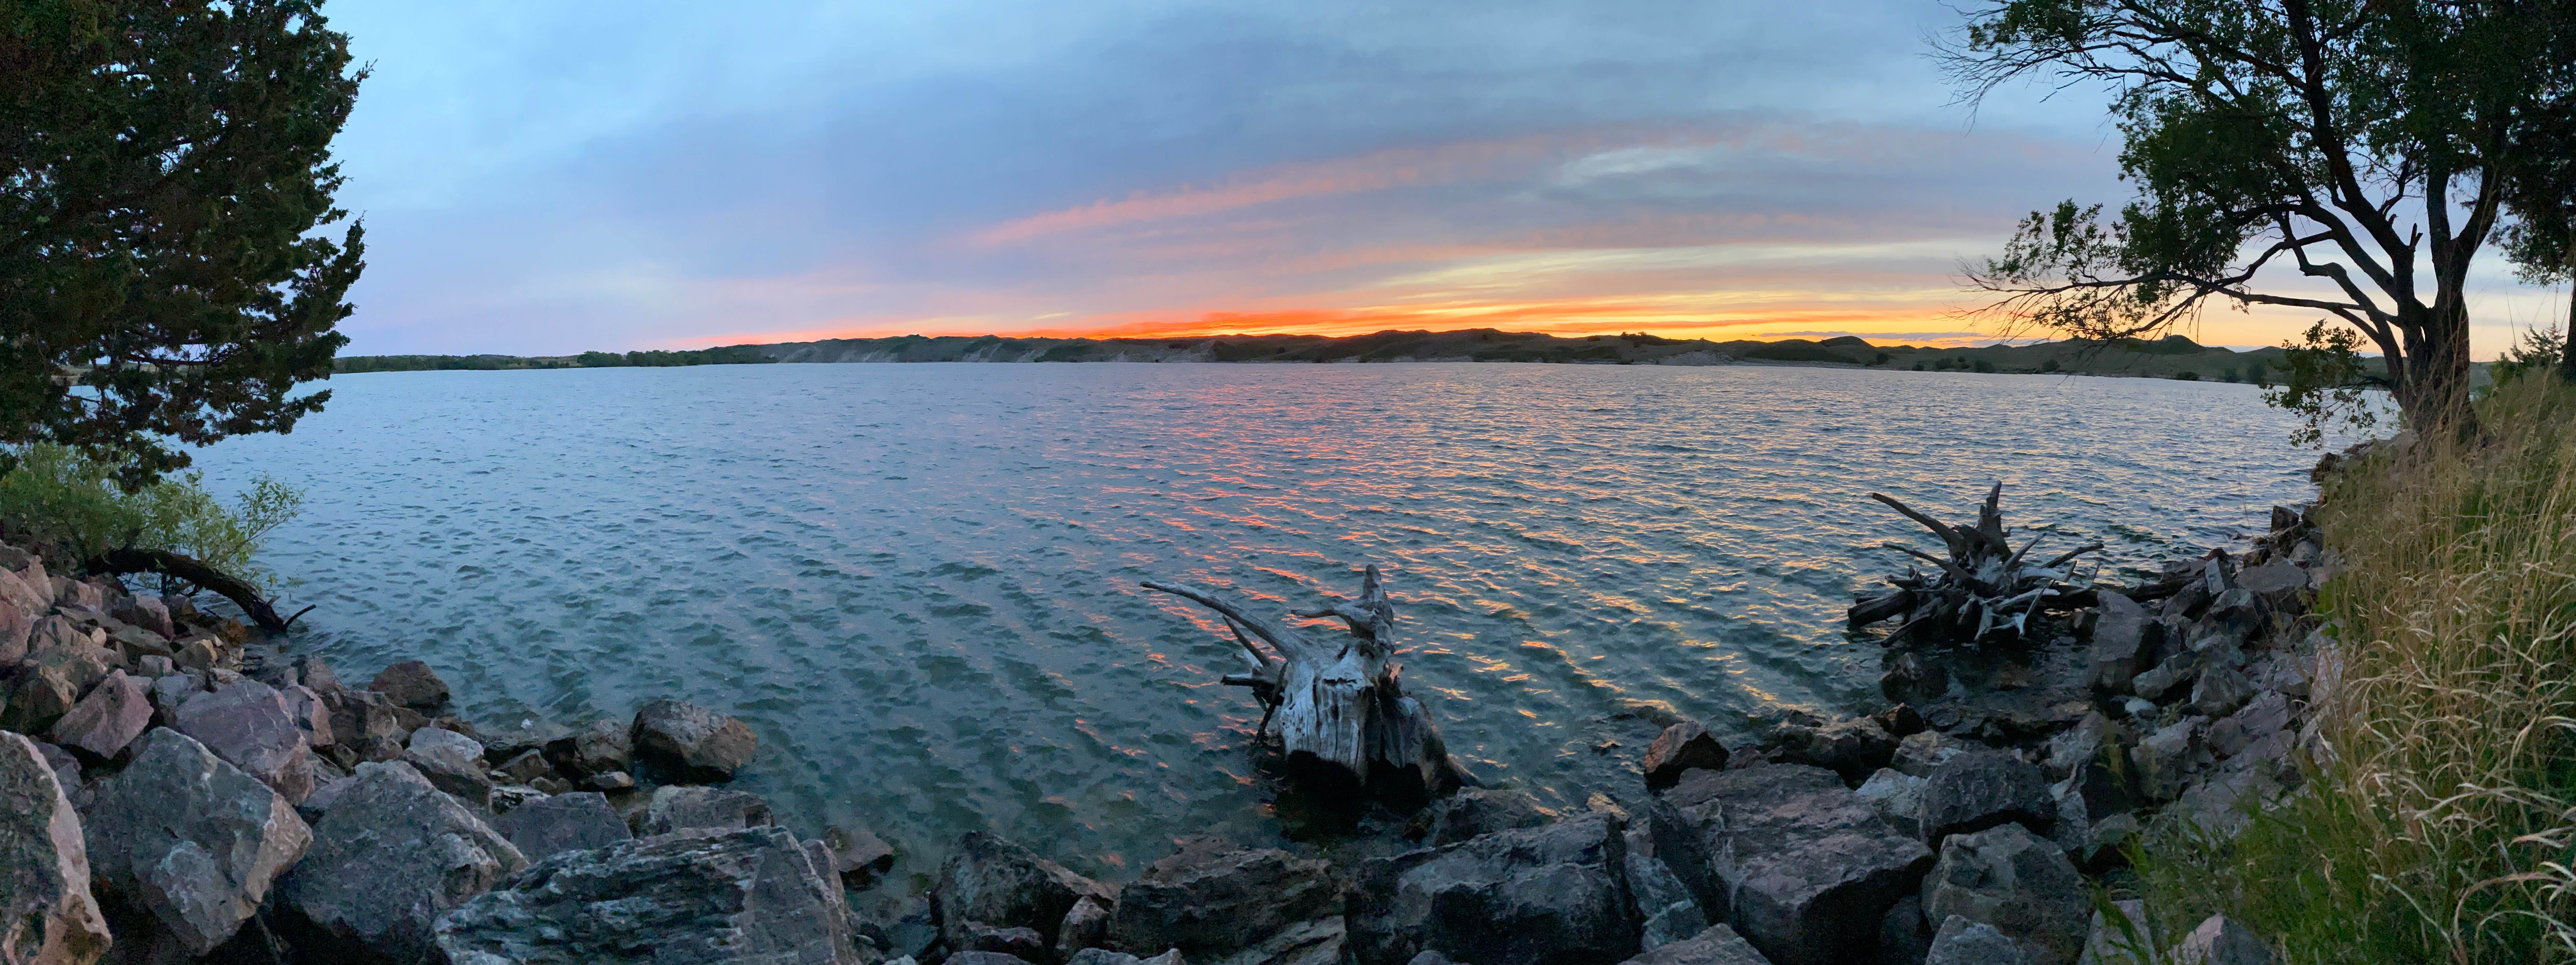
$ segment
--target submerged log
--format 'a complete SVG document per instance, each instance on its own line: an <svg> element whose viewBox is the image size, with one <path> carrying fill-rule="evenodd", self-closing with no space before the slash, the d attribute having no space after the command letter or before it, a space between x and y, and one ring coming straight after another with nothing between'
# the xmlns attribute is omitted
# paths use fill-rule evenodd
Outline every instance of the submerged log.
<svg viewBox="0 0 2576 965"><path fill-rule="evenodd" d="M2002 630L2016 636L2026 631L2028 618L2045 610L2061 610L2090 604L2093 590L2069 585L2073 561L2104 546L2093 542L2036 563L2028 556L2042 539L2035 536L2015 550L2001 519L2001 482L1991 488L1973 525L1948 525L1887 495L1873 492L1870 497L1922 525L1942 540L1947 553L1938 556L1896 543L1884 546L1936 566L1938 572L1928 577L1910 566L1906 575L1889 579L1894 591L1857 601L1846 614L1853 629L1902 615L1907 618L1888 642L1945 634L1976 642Z"/></svg>
<svg viewBox="0 0 2576 965"><path fill-rule="evenodd" d="M1359 598L1289 615L1306 619L1339 618L1348 628L1350 639L1339 643L1317 641L1282 623L1253 615L1224 598L1184 584L1145 581L1143 587L1187 598L1220 613L1245 653L1249 671L1222 677L1224 684L1247 687L1266 710L1257 732L1265 735L1274 721L1293 777L1345 785L1388 800L1417 802L1473 782L1450 757L1424 705L1401 690L1400 665L1392 662L1394 612L1373 565L1365 570ZM1254 643L1253 637L1269 645L1270 653Z"/></svg>

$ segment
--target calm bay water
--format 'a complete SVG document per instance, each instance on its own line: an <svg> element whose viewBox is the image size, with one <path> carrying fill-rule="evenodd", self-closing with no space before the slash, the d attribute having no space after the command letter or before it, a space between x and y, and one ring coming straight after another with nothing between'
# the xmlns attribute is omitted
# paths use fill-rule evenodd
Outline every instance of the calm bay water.
<svg viewBox="0 0 2576 965"><path fill-rule="evenodd" d="M924 874L959 832L996 829L1092 873L1127 878L1179 836L1222 825L1253 841L1275 832L1248 747L1258 707L1216 677L1240 669L1234 643L1193 606L1136 587L1154 577L1218 587L1272 611L1355 590L1360 565L1380 564L1399 607L1406 677L1474 772L1570 804L1596 788L1627 794L1652 728L1634 710L1660 704L1740 740L1745 714L1786 706L1841 713L1873 706L1880 651L1840 629L1851 591L1900 566L1878 543L1929 538L1865 496L1882 490L1946 518L1964 517L1992 480L2005 482L2007 523L2060 549L2102 538L2116 566L2258 530L2270 505L2307 499L2306 455L2248 385L1745 366L1701 369L1479 364L1254 366L1253 365L806 365L358 375L333 380L334 401L290 436L233 439L199 457L219 487L264 470L309 489L307 513L276 536L264 563L294 581L294 605L315 604L290 648L324 654L352 681L400 659L427 659L455 688L466 716L487 727L540 718L573 724L672 694L742 717L760 733L763 754L737 785L771 797L801 833L846 820L871 825Z"/></svg>

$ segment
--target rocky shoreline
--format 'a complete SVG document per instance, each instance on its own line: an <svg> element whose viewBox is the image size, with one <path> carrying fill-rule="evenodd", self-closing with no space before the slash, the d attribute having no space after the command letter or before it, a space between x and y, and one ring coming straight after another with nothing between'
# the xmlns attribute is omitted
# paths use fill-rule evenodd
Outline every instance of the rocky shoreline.
<svg viewBox="0 0 2576 965"><path fill-rule="evenodd" d="M2306 607L2332 564L2301 512L2283 508L2250 553L2167 563L2164 578L2028 627L2014 646L1891 646L1881 713L1832 721L1795 713L1757 724L1758 742L1728 749L1700 721L1672 720L1648 750L1633 793L1596 794L1576 813L1553 812L1524 791L1470 788L1431 803L1370 846L1323 852L1189 837L1124 886L1082 878L1022 844L970 833L948 855L927 894L854 914L847 889L871 889L895 853L862 827L799 840L758 796L718 787L755 756L758 740L740 721L663 698L572 730L484 734L448 713L448 687L422 662L399 663L352 688L317 657L267 655L240 623L198 612L190 601L50 574L37 554L0 545L0 789L11 807L0 819L0 962L727 962L934 965L1638 965L2269 961L2261 941L2219 918L2184 936L2146 936L2136 902L2095 910L2095 882L2124 875L2125 849L2155 820L2186 820L2227 835L2300 781L2292 759L2326 645Z"/></svg>

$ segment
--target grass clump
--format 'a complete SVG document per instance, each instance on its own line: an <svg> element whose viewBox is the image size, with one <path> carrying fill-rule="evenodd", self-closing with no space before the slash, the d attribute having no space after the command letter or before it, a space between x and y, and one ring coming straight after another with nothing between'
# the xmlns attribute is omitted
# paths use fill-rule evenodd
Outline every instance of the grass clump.
<svg viewBox="0 0 2576 965"><path fill-rule="evenodd" d="M302 492L263 474L228 507L202 487L202 473L164 479L129 493L117 484L114 463L99 461L69 447L42 443L7 450L12 465L0 478L0 525L14 541L34 543L64 570L73 570L115 548L159 549L191 556L223 572L272 589L276 579L254 561L267 534L299 513L304 499Z"/></svg>
<svg viewBox="0 0 2576 965"><path fill-rule="evenodd" d="M2209 913L2223 911L2278 941L2289 961L2304 963L2576 963L2576 687L2576 400L2576 392L2550 378L2508 382L2478 404L2483 433L2471 441L2430 432L2406 451L2369 458L2328 481L2317 519L2341 564L2318 601L2332 640L2318 662L2307 780L2302 790L2231 842L2175 827L2161 828L2139 856L2140 881L2160 930L2176 936Z"/></svg>

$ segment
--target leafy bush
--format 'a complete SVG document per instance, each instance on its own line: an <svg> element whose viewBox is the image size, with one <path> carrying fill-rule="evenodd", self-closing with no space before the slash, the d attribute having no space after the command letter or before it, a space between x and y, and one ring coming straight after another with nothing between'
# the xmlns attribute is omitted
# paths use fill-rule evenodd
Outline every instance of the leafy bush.
<svg viewBox="0 0 2576 965"><path fill-rule="evenodd" d="M2174 380L2189 381L2197 381L2201 378L2196 372L2190 371L2182 371L2173 376Z"/></svg>
<svg viewBox="0 0 2576 965"><path fill-rule="evenodd" d="M2515 345L2506 351L2493 366L2492 377L2500 385L2528 372L2547 372L2555 368L2563 356L2565 335L2556 328L2542 330L2526 330Z"/></svg>
<svg viewBox="0 0 2576 965"><path fill-rule="evenodd" d="M261 585L273 585L275 577L254 565L265 536L300 512L304 493L263 474L228 508L201 487L202 472L162 480L129 493L118 486L113 463L99 461L68 447L40 443L8 451L15 465L0 477L0 524L13 539L35 542L67 570L119 548L166 550L194 557L221 571Z"/></svg>

